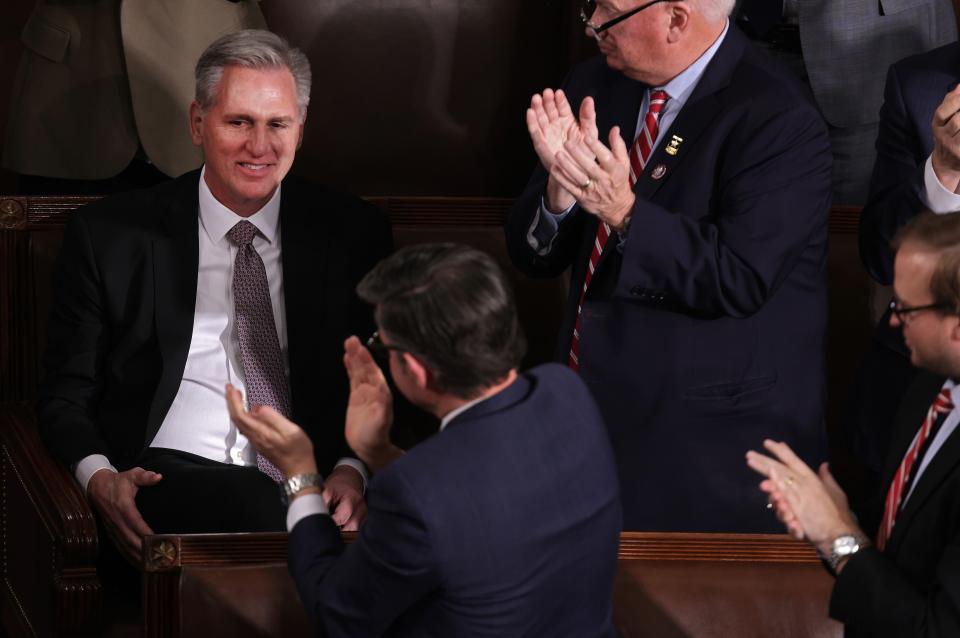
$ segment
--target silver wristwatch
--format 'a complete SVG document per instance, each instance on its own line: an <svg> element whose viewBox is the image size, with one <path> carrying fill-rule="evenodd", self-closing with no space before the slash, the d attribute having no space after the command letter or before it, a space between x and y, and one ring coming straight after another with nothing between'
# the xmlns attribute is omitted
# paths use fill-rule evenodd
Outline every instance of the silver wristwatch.
<svg viewBox="0 0 960 638"><path fill-rule="evenodd" d="M832 573L837 575L837 568L842 560L851 556L860 550L870 545L870 541L866 538L852 535L841 535L832 541L830 552L828 556L823 557Z"/></svg>
<svg viewBox="0 0 960 638"><path fill-rule="evenodd" d="M284 505L289 505L290 500L298 493L306 488L315 487L322 487L323 483L323 479L321 475L316 473L304 473L295 475L291 477L281 484L281 499Z"/></svg>

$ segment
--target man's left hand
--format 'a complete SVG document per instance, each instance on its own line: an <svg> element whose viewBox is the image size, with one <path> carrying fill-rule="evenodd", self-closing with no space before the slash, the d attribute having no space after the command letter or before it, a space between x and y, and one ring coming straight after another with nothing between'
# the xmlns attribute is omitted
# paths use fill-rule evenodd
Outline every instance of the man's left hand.
<svg viewBox="0 0 960 638"><path fill-rule="evenodd" d="M325 479L322 495L334 521L343 531L357 531L365 519L367 513L367 509L363 494L363 487L362 478L355 468L345 465L340 465Z"/></svg>
<svg viewBox="0 0 960 638"><path fill-rule="evenodd" d="M612 128L608 137L610 147L605 146L599 139L596 126L596 113L591 99L585 99L580 112L580 128L578 132L572 133L564 143L564 152L558 153L549 174L575 196L580 207L596 216L617 231L622 230L635 202L635 196L630 185L629 153L617 127Z"/></svg>

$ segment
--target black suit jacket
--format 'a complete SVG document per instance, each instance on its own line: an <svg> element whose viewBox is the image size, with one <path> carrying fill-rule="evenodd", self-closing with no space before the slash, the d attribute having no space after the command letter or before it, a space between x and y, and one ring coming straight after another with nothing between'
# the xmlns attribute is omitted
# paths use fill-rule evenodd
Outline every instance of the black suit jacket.
<svg viewBox="0 0 960 638"><path fill-rule="evenodd" d="M823 450L824 358L827 303L825 267L831 160L827 130L804 87L784 68L751 45L734 25L636 184L632 221L622 251L612 237L592 280L582 311L580 371L601 407L618 459L626 529L712 531L779 531L779 524L766 510L754 478L742 462L743 453L767 436L787 441L810 463L819 460ZM507 241L514 264L530 275L555 276L572 266L572 282L557 352L558 360L566 361L581 289L597 226L595 217L577 209L563 221L550 254L539 256L527 244L526 235L545 189L546 172L539 166L507 220ZM631 138L646 86L612 70L599 57L574 69L563 86L575 110L587 94L595 98L601 135L617 124ZM682 138L675 156L665 152L673 136Z"/></svg>
<svg viewBox="0 0 960 638"><path fill-rule="evenodd" d="M319 635L334 637L390 636L508 636L592 638L612 635L611 601L622 516L609 441L597 409L584 385L567 369L551 363L529 371L504 390L455 417L442 432L421 443L374 478L368 492L369 514L356 542L345 549L336 526L327 515L312 515L298 522L290 533L289 564L304 604L317 623Z"/></svg>
<svg viewBox="0 0 960 638"><path fill-rule="evenodd" d="M886 547L882 553L872 547L857 553L848 562L835 583L830 608L831 616L845 623L847 636L882 636L910 638L960 636L960 431L955 429L918 480L913 493L897 519ZM883 478L886 489L945 379L922 371L904 397ZM877 507L871 512L860 513L863 530L874 531L881 516L884 493L877 498Z"/></svg>
<svg viewBox="0 0 960 638"><path fill-rule="evenodd" d="M55 281L45 360L46 375L40 392L40 429L45 442L64 463L71 464L93 453L105 454L121 470L131 467L142 450L150 444L174 398L182 378L192 334L198 270L198 170L156 187L115 196L89 205L76 214L66 230ZM371 312L354 294L355 283L391 249L390 229L383 213L352 196L333 193L289 176L282 185L280 217L283 276L293 417L313 438L320 470L327 473L339 457L350 454L341 432L349 385L342 364L342 341L351 334L363 335L372 330Z"/></svg>

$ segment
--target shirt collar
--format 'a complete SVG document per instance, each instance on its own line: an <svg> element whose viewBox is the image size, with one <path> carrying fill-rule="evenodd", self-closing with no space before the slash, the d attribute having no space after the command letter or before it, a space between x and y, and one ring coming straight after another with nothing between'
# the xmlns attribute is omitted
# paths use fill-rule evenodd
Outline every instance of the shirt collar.
<svg viewBox="0 0 960 638"><path fill-rule="evenodd" d="M714 43L696 60L682 72L660 88L666 91L669 96L674 108L682 107L689 98L705 71L707 66L715 55L725 38L729 30L729 20L727 20L723 30Z"/></svg>
<svg viewBox="0 0 960 638"><path fill-rule="evenodd" d="M281 186L278 186L270 200L259 210L248 218L241 217L222 204L215 198L205 180L205 165L201 171L199 183L199 213L201 226L207 234L211 242L215 244L223 240L227 232L236 224L244 218L254 224L265 239L272 244L276 239L279 227L279 218Z"/></svg>
<svg viewBox="0 0 960 638"><path fill-rule="evenodd" d="M440 429L441 433L452 420L464 412L494 395L490 395L488 396L482 396L472 400L447 413L441 420Z"/></svg>
<svg viewBox="0 0 960 638"><path fill-rule="evenodd" d="M955 406L960 405L960 388L957 384L953 379L948 378L943 384L942 389L946 389L950 394L951 399Z"/></svg>

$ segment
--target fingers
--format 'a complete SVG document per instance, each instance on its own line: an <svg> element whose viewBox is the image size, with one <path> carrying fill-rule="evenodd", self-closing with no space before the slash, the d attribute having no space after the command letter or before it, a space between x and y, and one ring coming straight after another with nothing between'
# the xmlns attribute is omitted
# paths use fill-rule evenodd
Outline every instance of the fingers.
<svg viewBox="0 0 960 638"><path fill-rule="evenodd" d="M596 120L596 115L595 104L593 98L588 96L583 99L580 106L579 114L581 131L585 138L590 139L598 139L598 130Z"/></svg>
<svg viewBox="0 0 960 638"><path fill-rule="evenodd" d="M610 149L612 150L614 159L619 163L625 165L629 165L629 152L626 143L621 135L619 126L615 126L610 131L608 138Z"/></svg>
<svg viewBox="0 0 960 638"><path fill-rule="evenodd" d="M803 460L798 457L786 443L773 441L768 439L763 442L764 447L773 454L786 466L793 471L803 475L812 475L813 471L809 467Z"/></svg>
<svg viewBox="0 0 960 638"><path fill-rule="evenodd" d="M542 104L547 117L550 122L556 121L560 116L557 105L555 92L549 88L544 90L543 94Z"/></svg>
<svg viewBox="0 0 960 638"><path fill-rule="evenodd" d="M956 122L959 118L955 117L960 109L960 84L946 95L940 105L935 111L933 121L934 127L946 127L951 130L955 131L957 125ZM947 127L950 122L955 122L952 126Z"/></svg>
<svg viewBox="0 0 960 638"><path fill-rule="evenodd" d="M560 89L557 89L554 94L559 117L562 119L569 118L573 118L573 112L564 92Z"/></svg>

